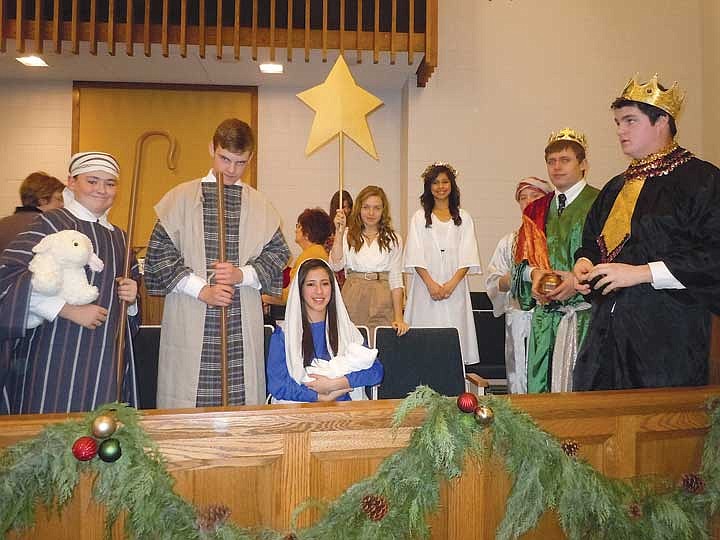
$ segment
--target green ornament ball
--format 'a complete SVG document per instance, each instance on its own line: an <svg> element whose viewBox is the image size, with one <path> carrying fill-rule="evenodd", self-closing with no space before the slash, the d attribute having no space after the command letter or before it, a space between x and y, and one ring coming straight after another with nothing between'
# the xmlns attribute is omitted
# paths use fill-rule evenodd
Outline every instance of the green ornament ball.
<svg viewBox="0 0 720 540"><path fill-rule="evenodd" d="M103 441L98 448L98 455L101 460L105 462L110 463L117 461L122 456L122 452L119 440L114 438L110 438Z"/></svg>

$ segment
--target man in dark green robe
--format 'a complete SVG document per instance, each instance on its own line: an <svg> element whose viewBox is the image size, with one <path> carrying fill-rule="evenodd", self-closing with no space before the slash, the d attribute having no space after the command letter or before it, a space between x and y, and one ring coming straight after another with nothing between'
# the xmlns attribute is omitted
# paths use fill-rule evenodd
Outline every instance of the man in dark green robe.
<svg viewBox="0 0 720 540"><path fill-rule="evenodd" d="M525 209L516 247L511 291L525 311L535 308L528 345L528 392L568 391L572 389L572 372L578 349L587 330L589 317L589 305L581 295L577 294L575 278L572 272L575 251L580 247L585 218L599 191L585 182L587 144L584 135L568 128L551 135L545 150L547 170L555 191L533 202ZM543 290L543 277L554 273L561 277L563 281L551 291Z"/></svg>
<svg viewBox="0 0 720 540"><path fill-rule="evenodd" d="M591 324L587 338L578 358L574 376L575 389L585 390L700 385L707 384L711 310L718 314L720 303L720 170L711 164L700 160L675 143L675 120L684 98L675 84L669 91L659 85L656 76L644 85L632 79L612 105L620 144L624 153L633 159L628 169L608 182L597 199L588 216L581 249L577 253L575 274L581 285L578 289L585 294L594 293Z"/></svg>

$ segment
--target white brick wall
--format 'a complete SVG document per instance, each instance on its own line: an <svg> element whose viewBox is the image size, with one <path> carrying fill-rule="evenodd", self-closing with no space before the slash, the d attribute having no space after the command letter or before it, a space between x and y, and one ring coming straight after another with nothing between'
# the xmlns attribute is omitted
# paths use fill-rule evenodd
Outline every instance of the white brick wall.
<svg viewBox="0 0 720 540"><path fill-rule="evenodd" d="M20 202L18 192L21 181L30 173L37 170L43 170L63 181L66 179L67 161L70 155L71 141L72 109L71 82L29 81L25 82L3 81L0 85L0 167L0 216L9 215Z"/></svg>

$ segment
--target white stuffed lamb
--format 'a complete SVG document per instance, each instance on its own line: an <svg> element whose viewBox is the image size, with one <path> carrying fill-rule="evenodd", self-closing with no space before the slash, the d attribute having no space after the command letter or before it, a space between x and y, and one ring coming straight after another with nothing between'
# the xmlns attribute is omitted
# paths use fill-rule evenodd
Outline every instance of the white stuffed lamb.
<svg viewBox="0 0 720 540"><path fill-rule="evenodd" d="M88 264L93 271L100 272L105 268L102 260L95 254L91 240L81 232L74 230L65 230L45 236L33 249L34 255L28 266L33 275L31 281L34 291L46 296L59 296L67 303L73 305L83 305L88 304L96 300L99 294L97 287L89 285L84 268Z"/></svg>

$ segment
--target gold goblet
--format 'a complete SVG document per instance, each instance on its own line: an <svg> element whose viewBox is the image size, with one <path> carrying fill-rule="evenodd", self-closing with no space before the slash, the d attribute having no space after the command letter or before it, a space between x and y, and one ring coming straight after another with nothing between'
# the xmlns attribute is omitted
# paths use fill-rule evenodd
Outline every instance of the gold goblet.
<svg viewBox="0 0 720 540"><path fill-rule="evenodd" d="M539 287L540 291L544 294L549 294L563 282L562 277L558 274L553 272L545 274L540 278L539 283Z"/></svg>

